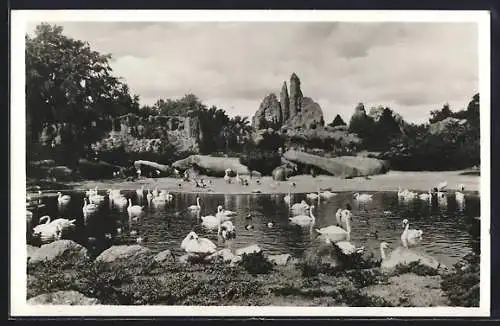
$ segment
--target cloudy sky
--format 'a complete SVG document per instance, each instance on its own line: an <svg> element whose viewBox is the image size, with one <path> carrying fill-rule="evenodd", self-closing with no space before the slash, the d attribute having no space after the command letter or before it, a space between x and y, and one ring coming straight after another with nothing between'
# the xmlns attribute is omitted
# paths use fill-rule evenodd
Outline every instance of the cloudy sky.
<svg viewBox="0 0 500 326"><path fill-rule="evenodd" d="M478 88L478 54L477 25L473 23L349 23L317 22L277 23L265 22L231 23L102 22L66 22L57 24L63 26L66 35L89 42L93 49L113 55L112 67L117 75L124 77L133 92L141 96L141 104L153 104L158 98L178 98L187 93L194 93L206 104L223 108L231 115L253 116L264 96L272 92L279 94L283 81L288 81L292 71L300 77L304 95L313 98L322 107L327 123L338 113L348 121L357 102L363 102L366 108L384 104L397 111L408 121L421 122L427 119L430 110L439 109L447 101L454 110L463 109ZM36 25L30 24L29 31Z"/></svg>

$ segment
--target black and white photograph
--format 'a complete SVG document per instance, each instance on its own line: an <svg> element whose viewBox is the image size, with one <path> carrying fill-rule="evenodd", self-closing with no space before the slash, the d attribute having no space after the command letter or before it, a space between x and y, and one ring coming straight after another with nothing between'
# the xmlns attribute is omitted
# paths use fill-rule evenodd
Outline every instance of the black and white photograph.
<svg viewBox="0 0 500 326"><path fill-rule="evenodd" d="M37 316L123 315L208 316L490 316L490 156L489 12L249 11L148 11L20 10L12 12L11 47L11 314Z"/></svg>

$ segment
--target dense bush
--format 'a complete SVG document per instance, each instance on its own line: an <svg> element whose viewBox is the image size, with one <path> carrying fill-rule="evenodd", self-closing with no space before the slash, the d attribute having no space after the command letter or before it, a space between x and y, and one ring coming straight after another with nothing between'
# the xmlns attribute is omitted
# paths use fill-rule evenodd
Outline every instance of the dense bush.
<svg viewBox="0 0 500 326"><path fill-rule="evenodd" d="M441 286L452 304L456 306L467 307L478 307L480 299L480 254L472 253L463 258L462 261L455 265L452 273L443 276L443 280Z"/></svg>
<svg viewBox="0 0 500 326"><path fill-rule="evenodd" d="M468 123L464 125L455 124L446 128L443 132L436 134L430 133L428 126L410 126L406 135L392 141L390 149L382 155L382 158L390 161L392 169L401 170L445 170L462 169L480 164L480 145L479 134L471 124Z"/></svg>

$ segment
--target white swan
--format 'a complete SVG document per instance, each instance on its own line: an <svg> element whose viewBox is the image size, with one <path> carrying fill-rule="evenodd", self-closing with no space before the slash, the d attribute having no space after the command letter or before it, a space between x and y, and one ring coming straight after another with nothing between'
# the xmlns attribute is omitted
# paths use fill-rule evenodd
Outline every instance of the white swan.
<svg viewBox="0 0 500 326"><path fill-rule="evenodd" d="M344 241L350 241L351 225L351 214L347 214L343 217L344 221L340 221L339 226L335 226L333 225L319 229L316 229L316 232L333 242ZM345 228L341 227L345 225Z"/></svg>
<svg viewBox="0 0 500 326"><path fill-rule="evenodd" d="M320 198L320 190L318 189L319 190L315 193L309 193L306 195L306 199L307 198L312 201L312 200L316 200L316 199Z"/></svg>
<svg viewBox="0 0 500 326"><path fill-rule="evenodd" d="M232 217L236 215L237 215L237 213L233 211L224 209L222 209L221 214L227 217Z"/></svg>
<svg viewBox="0 0 500 326"><path fill-rule="evenodd" d="M33 235L36 237L40 237L41 243L45 243L59 239L61 234L61 230L58 223L55 224L51 223L50 216L44 216L39 219L39 224L33 228Z"/></svg>
<svg viewBox="0 0 500 326"><path fill-rule="evenodd" d="M97 212L99 208L98 207L96 204L90 203L88 202L87 198L84 198L84 205L82 209L83 211L84 216L86 217Z"/></svg>
<svg viewBox="0 0 500 326"><path fill-rule="evenodd" d="M437 187L438 191L441 191L446 189L448 185L446 181L442 181L444 182L439 183Z"/></svg>
<svg viewBox="0 0 500 326"><path fill-rule="evenodd" d="M327 190L327 191L320 192L320 197L324 199L327 199L335 196L337 194L332 192L331 192Z"/></svg>
<svg viewBox="0 0 500 326"><path fill-rule="evenodd" d="M219 227L219 225L222 221L221 217L223 216L220 213L222 209L222 206L218 206L218 210L215 216L214 215L210 215L199 217L202 221L201 225L208 229L215 229Z"/></svg>
<svg viewBox="0 0 500 326"><path fill-rule="evenodd" d="M394 269L398 265L409 265L410 263L417 262L428 267L439 270L440 269L447 270L448 268L432 257L428 255L422 253L418 253L409 249L403 247L399 247L394 250L388 255L384 250L390 246L387 242L382 242L380 245L380 252L382 260L381 263L381 268L385 270L390 270Z"/></svg>
<svg viewBox="0 0 500 326"><path fill-rule="evenodd" d="M289 218L289 221L293 224L295 224L301 226L310 226L310 225L315 223L315 217L313 213L314 205L309 206L309 215L300 215L294 216Z"/></svg>
<svg viewBox="0 0 500 326"><path fill-rule="evenodd" d="M420 200L425 200L423 201L429 200L429 202L432 198L432 193L430 189L427 193L422 193L418 195L418 196Z"/></svg>
<svg viewBox="0 0 500 326"><path fill-rule="evenodd" d="M168 191L163 190L161 191L160 192L158 196L163 198L167 201L172 201L173 199L173 195L168 192Z"/></svg>
<svg viewBox="0 0 500 326"><path fill-rule="evenodd" d="M455 195L456 201L460 203L464 202L465 198L465 196L463 192L457 191L456 190Z"/></svg>
<svg viewBox="0 0 500 326"><path fill-rule="evenodd" d="M303 200L299 203L296 203L291 206L291 210L296 212L301 213L307 212L307 211L310 207L305 200Z"/></svg>
<svg viewBox="0 0 500 326"><path fill-rule="evenodd" d="M355 193L353 196L354 199L361 202L371 201L373 196L372 194L363 194Z"/></svg>
<svg viewBox="0 0 500 326"><path fill-rule="evenodd" d="M347 219L350 219L352 216L352 214L350 210L346 209L338 208L335 215L336 219L337 225L344 228L347 223Z"/></svg>
<svg viewBox="0 0 500 326"><path fill-rule="evenodd" d="M338 248L339 248L342 253L347 256L355 254L360 254L365 250L364 246L360 247L357 247L352 243L347 240L334 241L329 237L326 238L326 243L328 243L332 244Z"/></svg>
<svg viewBox="0 0 500 326"><path fill-rule="evenodd" d="M105 197L101 195L97 194L93 194L89 196L89 200L91 204L94 204L99 205L103 203L105 199Z"/></svg>
<svg viewBox="0 0 500 326"><path fill-rule="evenodd" d="M213 242L206 238L202 238L198 236L195 232L191 231L181 243L181 249L184 249L187 253L200 254L206 255L207 254L211 254L215 252L217 247Z"/></svg>
<svg viewBox="0 0 500 326"><path fill-rule="evenodd" d="M57 193L58 197L58 204L61 205L68 205L71 200L71 196L67 195L62 195L62 193L60 192Z"/></svg>
<svg viewBox="0 0 500 326"><path fill-rule="evenodd" d="M200 198L198 197L196 197L196 205L192 205L188 207L188 210L195 211L199 211L201 208L200 202Z"/></svg>
<svg viewBox="0 0 500 326"><path fill-rule="evenodd" d="M118 189L108 189L108 195L110 199L111 200L115 200L113 199L117 198L121 196L121 191Z"/></svg>
<svg viewBox="0 0 500 326"><path fill-rule="evenodd" d="M61 232L61 233L66 231L75 227L76 218L71 220L62 218L58 218L49 223L56 225L57 225Z"/></svg>
<svg viewBox="0 0 500 326"><path fill-rule="evenodd" d="M123 208L127 206L128 205L128 201L126 197L122 195L120 195L115 197L114 196L113 203L114 205L119 208Z"/></svg>
<svg viewBox="0 0 500 326"><path fill-rule="evenodd" d="M407 248L410 246L416 245L421 239L423 234L422 230L413 229L409 229L409 223L408 219L404 219L402 223L404 228L404 230L402 234L401 235L401 240L404 247Z"/></svg>
<svg viewBox="0 0 500 326"><path fill-rule="evenodd" d="M132 205L132 201L129 197L128 202L129 204L127 208L127 211L129 215L134 216L139 215L143 213L144 206L134 205Z"/></svg>
<svg viewBox="0 0 500 326"><path fill-rule="evenodd" d="M155 196L152 200L153 205L158 206L162 206L166 205L166 199L162 197L158 196L156 198Z"/></svg>
<svg viewBox="0 0 500 326"><path fill-rule="evenodd" d="M412 200L414 199L419 195L415 192L413 192L407 189L403 190L399 187L398 188L398 198L402 200Z"/></svg>
<svg viewBox="0 0 500 326"><path fill-rule="evenodd" d="M144 193L144 185L142 185L141 188L137 189L136 192L137 196L139 197L143 197Z"/></svg>
<svg viewBox="0 0 500 326"><path fill-rule="evenodd" d="M219 235L225 240L229 239L234 238L236 237L236 233L235 228L232 222L230 221L224 221L223 223L219 223L218 230L218 235Z"/></svg>
<svg viewBox="0 0 500 326"><path fill-rule="evenodd" d="M283 201L284 200L286 204L290 205L291 203L292 196L291 192L292 184L290 183L288 187L288 193L285 197L284 195Z"/></svg>

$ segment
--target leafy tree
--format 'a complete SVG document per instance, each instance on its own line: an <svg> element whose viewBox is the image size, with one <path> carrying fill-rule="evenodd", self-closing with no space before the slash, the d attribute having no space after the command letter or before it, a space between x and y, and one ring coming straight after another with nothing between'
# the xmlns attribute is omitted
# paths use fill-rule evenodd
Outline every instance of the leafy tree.
<svg viewBox="0 0 500 326"><path fill-rule="evenodd" d="M328 126L333 127L347 125L339 114L337 114L333 121L329 124L328 125Z"/></svg>
<svg viewBox="0 0 500 326"><path fill-rule="evenodd" d="M430 124L435 123L441 121L449 117L452 117L453 115L452 111L451 111L448 103L445 103L442 108L441 110L435 110L430 112L431 117L429 120Z"/></svg>
<svg viewBox="0 0 500 326"><path fill-rule="evenodd" d="M373 137L375 132L375 123L372 117L368 116L365 111L363 103L359 103L356 109L356 113L351 117L349 124L349 131L358 135L363 141L364 147L369 148L371 144L374 139Z"/></svg>
<svg viewBox="0 0 500 326"><path fill-rule="evenodd" d="M401 132L400 126L393 116L393 111L388 108L384 108L381 115L379 119L375 125L375 131L376 137L373 138L371 143L373 147L372 148L376 150L386 150L389 145L389 141L394 137L400 136Z"/></svg>
<svg viewBox="0 0 500 326"><path fill-rule="evenodd" d="M54 148L58 147L60 154L58 160L70 165L76 164L78 157L88 150L92 142L100 138L106 130L111 129L110 116L117 116L130 112L139 112L139 96L131 96L128 86L112 74L112 70L109 64L111 54L101 54L91 49L88 43L65 36L62 27L40 24L36 28L33 36L26 35L26 106L29 128L27 135L28 153L33 155L42 135L42 131Z"/></svg>

